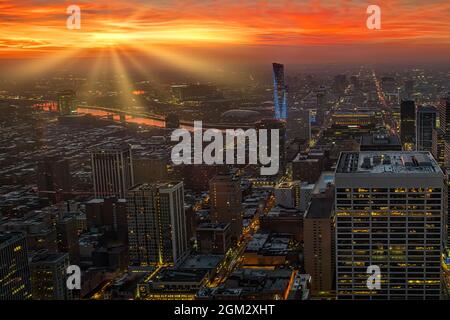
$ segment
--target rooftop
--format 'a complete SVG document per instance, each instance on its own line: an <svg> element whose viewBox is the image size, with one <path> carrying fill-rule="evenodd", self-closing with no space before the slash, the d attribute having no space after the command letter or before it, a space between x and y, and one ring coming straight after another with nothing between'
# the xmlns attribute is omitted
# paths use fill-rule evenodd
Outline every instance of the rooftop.
<svg viewBox="0 0 450 320"><path fill-rule="evenodd" d="M375 115L375 112L371 111L365 111L357 110L359 111L351 110L339 110L334 113L333 116L337 117L344 116L349 116L354 117L359 116L357 117L364 116L371 116Z"/></svg>
<svg viewBox="0 0 450 320"><path fill-rule="evenodd" d="M330 218L330 217L332 213L334 203L334 199L333 198L321 197L313 197L310 204L305 216L306 219L312 218L313 219L317 219Z"/></svg>
<svg viewBox="0 0 450 320"><path fill-rule="evenodd" d="M65 259L68 259L68 254L66 253L53 253L49 252L45 251L47 252L39 252L35 255L32 257L32 261L30 261L34 264L53 264L59 262L64 262Z"/></svg>
<svg viewBox="0 0 450 320"><path fill-rule="evenodd" d="M384 145L395 146L399 146L401 145L398 136L379 133L375 133L375 134L367 136L362 136L361 139L361 144L362 146L375 145Z"/></svg>
<svg viewBox="0 0 450 320"><path fill-rule="evenodd" d="M435 160L429 152L383 151L366 151L364 152L345 152L341 153L337 166L336 173L359 173L382 174L411 174L426 173L430 174L435 173L443 174Z"/></svg>
<svg viewBox="0 0 450 320"><path fill-rule="evenodd" d="M300 184L300 181L286 181L281 183L276 186L276 189L290 189L295 187L295 186Z"/></svg>
<svg viewBox="0 0 450 320"><path fill-rule="evenodd" d="M108 142L97 145L91 148L91 151L95 153L112 152L120 152L129 151L130 149L130 145L121 141L119 141L116 143Z"/></svg>
<svg viewBox="0 0 450 320"><path fill-rule="evenodd" d="M436 113L438 112L436 108L436 107L430 105L426 105L424 106L420 106L417 108L417 112L420 113Z"/></svg>
<svg viewBox="0 0 450 320"><path fill-rule="evenodd" d="M166 268L160 270L153 280L155 282L200 282L204 279L207 274L207 271L203 269L174 269Z"/></svg>
<svg viewBox="0 0 450 320"><path fill-rule="evenodd" d="M217 267L223 259L225 257L222 255L194 255L186 258L180 266L180 269L190 270L191 269L213 269Z"/></svg>
<svg viewBox="0 0 450 320"><path fill-rule="evenodd" d="M153 190L157 188L160 189L169 189L174 187L180 183L181 182L163 182L161 183L146 183L138 184L129 189L129 191L149 191Z"/></svg>
<svg viewBox="0 0 450 320"><path fill-rule="evenodd" d="M325 171L324 173L323 171L318 181L316 182L313 193L315 194L319 194L324 192L328 187L330 185L334 185L334 172L329 171Z"/></svg>
<svg viewBox="0 0 450 320"><path fill-rule="evenodd" d="M201 223L196 229L196 230L209 231L225 231L225 230L230 228L230 223Z"/></svg>
<svg viewBox="0 0 450 320"><path fill-rule="evenodd" d="M0 232L0 245L7 245L23 238L24 238L24 233L20 232Z"/></svg>

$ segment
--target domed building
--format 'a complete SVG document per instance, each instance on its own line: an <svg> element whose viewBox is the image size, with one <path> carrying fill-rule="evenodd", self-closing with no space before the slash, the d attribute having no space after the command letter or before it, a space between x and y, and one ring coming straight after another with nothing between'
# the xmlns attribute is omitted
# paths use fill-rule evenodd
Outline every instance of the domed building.
<svg viewBox="0 0 450 320"><path fill-rule="evenodd" d="M225 112L221 115L221 121L224 123L254 123L262 119L263 117L258 111L250 110L233 109Z"/></svg>

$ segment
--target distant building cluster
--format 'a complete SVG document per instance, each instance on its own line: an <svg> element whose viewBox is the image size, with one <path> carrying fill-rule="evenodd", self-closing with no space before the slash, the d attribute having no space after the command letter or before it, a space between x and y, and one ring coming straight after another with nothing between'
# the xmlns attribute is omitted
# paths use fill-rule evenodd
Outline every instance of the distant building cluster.
<svg viewBox="0 0 450 320"><path fill-rule="evenodd" d="M437 78L420 69L380 73L365 67L338 74L334 71L290 76L282 64L273 63L270 82L236 89L210 84L172 83L159 95L139 87L135 98L153 102L151 107L121 109L82 105L83 97L91 93L54 89L52 99L32 98L0 95L0 300L60 300L83 299L197 300L418 299L446 299L450 294L449 176L450 158L450 96ZM279 129L280 169L276 175L260 176L260 164L213 165L197 164L174 165L169 158L173 144L169 136L175 127L192 128L193 120L200 115L208 127L232 128ZM81 288L73 290L67 286L67 267L77 265L81 271ZM368 287L368 268L375 265L380 269L380 290ZM98 89L95 98L105 101L116 94Z"/></svg>

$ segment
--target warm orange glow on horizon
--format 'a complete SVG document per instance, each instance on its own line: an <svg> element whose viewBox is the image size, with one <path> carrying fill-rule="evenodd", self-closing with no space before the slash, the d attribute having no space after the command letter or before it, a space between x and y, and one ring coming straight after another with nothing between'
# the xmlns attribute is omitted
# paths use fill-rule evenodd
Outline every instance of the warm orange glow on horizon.
<svg viewBox="0 0 450 320"><path fill-rule="evenodd" d="M232 72L222 73L234 64L256 63L279 60L285 63L341 63L411 61L417 58L431 62L447 61L450 54L450 3L444 0L432 1L381 0L377 3L382 9L382 30L368 30L366 26L367 4L360 1L337 1L327 0L295 1L281 0L276 2L251 0L243 1L234 0L225 2L200 0L145 1L141 0L75 1L81 9L81 30L68 30L66 9L73 1L50 0L45 2L29 0L0 0L0 66L5 69L11 66L8 59L19 59L18 67L13 67L13 76L20 80L26 80L53 70L76 70L81 65L88 68L88 88L95 91L95 83L107 72L112 71L116 77L117 91L122 93L123 104L131 103L138 106L139 100L132 93L131 68L148 80L158 84L158 74L153 71L162 65L194 76L198 79L209 79L212 73L223 82L232 82L241 75ZM83 58L89 58L85 64Z"/></svg>
<svg viewBox="0 0 450 320"><path fill-rule="evenodd" d="M198 1L180 1L148 2L136 0L122 1L115 0L105 1L77 1L81 9L81 30L67 30L65 26L67 16L64 11L70 3L56 0L36 3L30 0L7 1L0 0L0 57L15 57L35 55L76 48L96 52L101 49L113 46L121 47L170 45L179 46L230 46L253 45L275 46L361 44L405 44L450 45L450 23L448 17L450 10L450 3L446 1L404 1L400 0L377 1L382 9L382 30L371 32L366 29L365 22L367 15L365 11L367 4L356 1L279 1L272 3L260 1L234 1L224 2Z"/></svg>

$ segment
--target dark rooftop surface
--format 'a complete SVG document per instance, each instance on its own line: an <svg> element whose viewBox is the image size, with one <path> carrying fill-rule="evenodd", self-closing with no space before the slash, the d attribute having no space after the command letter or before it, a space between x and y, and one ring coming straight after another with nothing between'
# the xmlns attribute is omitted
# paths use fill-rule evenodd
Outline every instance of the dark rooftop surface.
<svg viewBox="0 0 450 320"><path fill-rule="evenodd" d="M305 217L306 219L311 218L329 218L334 204L334 200L332 198L322 197L314 197L311 199L311 203Z"/></svg>

